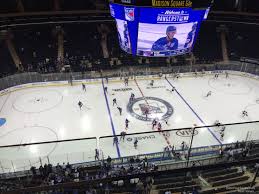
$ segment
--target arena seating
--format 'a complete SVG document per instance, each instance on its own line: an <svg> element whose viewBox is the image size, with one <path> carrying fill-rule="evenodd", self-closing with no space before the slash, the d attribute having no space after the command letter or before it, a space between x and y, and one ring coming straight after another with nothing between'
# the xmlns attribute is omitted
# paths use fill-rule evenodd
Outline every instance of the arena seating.
<svg viewBox="0 0 259 194"><path fill-rule="evenodd" d="M16 72L16 68L9 51L6 44L4 40L0 40L0 59L1 63L0 68L0 77L6 76L7 75L14 74Z"/></svg>
<svg viewBox="0 0 259 194"><path fill-rule="evenodd" d="M13 40L17 53L20 58L25 71L37 71L43 73L48 72L52 72L56 71L55 64L54 62L57 57L57 42L53 26L43 25L30 27L26 28L16 28L12 30L14 36L14 40Z"/></svg>
<svg viewBox="0 0 259 194"><path fill-rule="evenodd" d="M234 168L221 168L219 169L214 169L206 171L201 173L201 177L205 179L211 186L213 188L205 189L201 192L204 193L218 193L223 192L229 190L228 187L230 184L232 188L240 186L240 185L244 186L245 185L249 185L251 182L251 178L245 174L245 172L238 170L240 169Z"/></svg>
<svg viewBox="0 0 259 194"><path fill-rule="evenodd" d="M228 49L231 59L236 59L242 57L258 58L258 52L254 49L253 45L257 45L259 44L259 40L255 38L251 38L256 36L259 32L259 30L257 26L253 25L249 25L241 24L242 25L236 24L230 24L232 25L227 25L228 31L229 29L227 44L228 42Z"/></svg>
<svg viewBox="0 0 259 194"><path fill-rule="evenodd" d="M22 0L23 6L24 6L24 10L28 11L29 12L35 12L44 11L53 10L53 1L49 0L47 0L41 1L43 0L36 1L26 0Z"/></svg>
<svg viewBox="0 0 259 194"><path fill-rule="evenodd" d="M156 66L160 67L161 63L166 64L166 58L157 58L133 57L120 50L118 40L116 29L114 23L107 23L106 25L110 31L107 36L107 42L109 55L108 59L104 58L101 46L101 35L97 29L100 24L96 23L78 23L76 24L65 24L61 26L64 32L64 63L70 65L73 71L88 71L104 69L112 69L119 68L123 65L138 65L139 63L151 67ZM11 32L13 36L13 42L20 58L25 71L38 71L42 73L49 72L58 71L57 64L57 39L56 26L50 25L35 25L37 26L11 28ZM208 22L204 22L202 26L193 51L197 63L209 63L222 60L221 45L219 34L217 32L218 23ZM249 32L242 30L242 24L240 27L230 23L227 27L229 31L227 35L228 52L231 59L239 60L240 57L245 56L256 58L258 52L249 45L258 44L257 40L246 37L254 37L259 32L257 27L248 25L244 29L250 28ZM177 65L185 65L189 56L175 56ZM121 61L111 65L110 61L114 59ZM6 60L11 57L5 57ZM5 50L4 53L9 52Z"/></svg>
<svg viewBox="0 0 259 194"><path fill-rule="evenodd" d="M54 10L54 5L53 0L36 0L38 1L30 0L21 0L24 10L28 12L40 12ZM95 9L95 1L91 0L86 0L88 1L82 0L76 0L72 1L68 0L63 0L59 1L60 6L60 10L83 10L88 9L90 10ZM10 0L6 1L1 1L0 4L0 13L18 12L17 5L18 1L16 0ZM104 4L108 2L102 1L104 2L100 1Z"/></svg>
<svg viewBox="0 0 259 194"><path fill-rule="evenodd" d="M221 44L219 36L216 29L217 25L216 23L206 22L204 23L202 23L198 38L193 50L194 54L198 59L199 61L204 62L211 62L212 57L214 61L221 60L222 58L221 48Z"/></svg>
<svg viewBox="0 0 259 194"><path fill-rule="evenodd" d="M223 1L225 2L218 0L213 1L215 2L213 6L213 10L219 11L219 10L234 11L236 10L236 7L234 6L235 4L235 0Z"/></svg>
<svg viewBox="0 0 259 194"><path fill-rule="evenodd" d="M154 181L154 185L153 187L154 189L159 191L159 194L162 194L166 192L167 191L169 191L173 193L178 192L185 190L187 191L200 190L200 187L198 183L197 182L197 176L189 176L191 175L186 176L186 173L175 173L173 174L166 174L158 176L155 177Z"/></svg>
<svg viewBox="0 0 259 194"><path fill-rule="evenodd" d="M10 0L6 1L1 1L0 4L0 13L3 13L16 12L17 6L16 7L17 3L17 0Z"/></svg>
<svg viewBox="0 0 259 194"><path fill-rule="evenodd" d="M83 0L73 0L75 1L68 0L65 0L61 1L61 4L62 10L81 10L86 8L87 9L95 9L95 1L93 0L87 0L89 1Z"/></svg>

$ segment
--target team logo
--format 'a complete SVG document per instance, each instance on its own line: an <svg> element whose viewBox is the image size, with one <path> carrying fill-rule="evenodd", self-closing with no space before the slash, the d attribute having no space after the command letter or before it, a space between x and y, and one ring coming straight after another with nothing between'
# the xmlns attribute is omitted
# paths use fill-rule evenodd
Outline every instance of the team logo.
<svg viewBox="0 0 259 194"><path fill-rule="evenodd" d="M178 130L176 133L176 135L183 137L191 137L192 135L193 129L185 129L181 130ZM196 136L194 135L198 135L198 131L196 130L195 129L193 135Z"/></svg>
<svg viewBox="0 0 259 194"><path fill-rule="evenodd" d="M134 17L135 13L134 15L134 9L136 8L130 8L124 7L125 15L125 19L128 21L134 21Z"/></svg>
<svg viewBox="0 0 259 194"><path fill-rule="evenodd" d="M127 111L134 117L140 120L145 121L152 121L153 119L164 120L172 116L174 110L170 103L169 103L166 101L159 98L151 97L140 97L142 98L137 98L133 101L127 104Z"/></svg>

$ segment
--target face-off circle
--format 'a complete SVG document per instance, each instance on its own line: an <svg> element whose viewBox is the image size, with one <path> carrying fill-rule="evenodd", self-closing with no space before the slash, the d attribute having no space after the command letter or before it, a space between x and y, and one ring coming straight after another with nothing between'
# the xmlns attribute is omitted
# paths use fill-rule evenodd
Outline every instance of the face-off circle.
<svg viewBox="0 0 259 194"><path fill-rule="evenodd" d="M63 100L63 97L61 93L55 90L47 90L43 91L35 91L28 93L24 94L20 96L15 100L13 104L13 108L17 111L25 113L37 113L47 111L55 107L60 104Z"/></svg>
<svg viewBox="0 0 259 194"><path fill-rule="evenodd" d="M30 144L39 142L54 141L58 141L58 135L55 130L44 126L26 126L28 127L14 129L0 136L0 140L3 145L13 145L19 142L20 146L8 147L0 149L0 158L1 164L4 169L9 170L13 168L11 161L12 160L16 169L18 170L30 167L30 165L35 165L40 163L39 158L40 157L45 160L47 156L50 156L55 150L58 144L56 143L41 144L25 145L23 144ZM26 161L30 161L29 163Z"/></svg>
<svg viewBox="0 0 259 194"><path fill-rule="evenodd" d="M159 98L153 97L140 97L142 98L137 98L132 101L133 102L128 103L127 107L127 111L134 117L140 120L145 121L152 121L153 119L164 120L165 120L172 116L174 110L171 104L164 100Z"/></svg>

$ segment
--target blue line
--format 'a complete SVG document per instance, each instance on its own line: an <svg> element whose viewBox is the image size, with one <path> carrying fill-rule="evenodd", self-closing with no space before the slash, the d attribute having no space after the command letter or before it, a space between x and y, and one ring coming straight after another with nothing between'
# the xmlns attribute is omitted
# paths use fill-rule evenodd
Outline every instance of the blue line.
<svg viewBox="0 0 259 194"><path fill-rule="evenodd" d="M104 88L104 83L102 78L102 82L103 90L106 102L108 112L109 116L112 129L113 135L116 136L115 130L112 118L110 109L108 101L108 98ZM121 157L120 151L119 149L118 142L116 142L116 146L118 157Z"/></svg>
<svg viewBox="0 0 259 194"><path fill-rule="evenodd" d="M196 116L200 121L201 122L205 125L206 125L204 122L194 110L183 97L178 91L179 90L175 89L176 92L179 96L191 110ZM222 144L222 143L211 130L209 127L206 127L213 136L218 142L221 146ZM174 87L171 83L167 78L165 78L167 82L172 86L170 87Z"/></svg>

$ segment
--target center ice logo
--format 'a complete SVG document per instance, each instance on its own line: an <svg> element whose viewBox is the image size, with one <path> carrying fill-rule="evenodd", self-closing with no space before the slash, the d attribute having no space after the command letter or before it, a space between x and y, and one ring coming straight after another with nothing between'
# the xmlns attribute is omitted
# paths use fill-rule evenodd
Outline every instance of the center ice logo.
<svg viewBox="0 0 259 194"><path fill-rule="evenodd" d="M154 106L147 104L149 105L145 104L139 104L140 109L142 113L142 115L156 113L163 113L163 112L159 106Z"/></svg>
<svg viewBox="0 0 259 194"><path fill-rule="evenodd" d="M140 97L142 98L137 98L132 102L127 105L127 111L134 117L140 120L145 121L152 121L153 119L164 120L172 116L174 110L170 103L169 103L166 101L159 98L151 97Z"/></svg>

